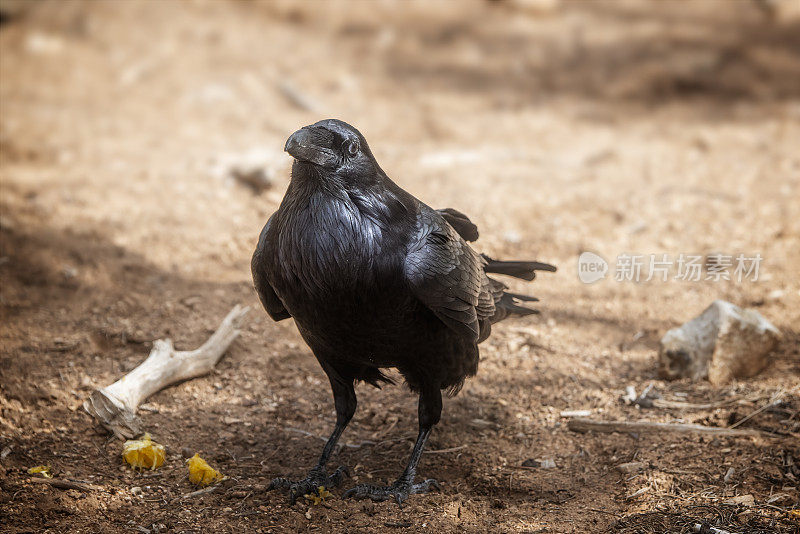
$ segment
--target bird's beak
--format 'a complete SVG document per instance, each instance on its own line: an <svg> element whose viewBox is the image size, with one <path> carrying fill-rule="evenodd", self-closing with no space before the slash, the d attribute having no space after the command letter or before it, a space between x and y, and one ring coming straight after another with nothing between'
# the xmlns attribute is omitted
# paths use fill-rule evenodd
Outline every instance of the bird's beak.
<svg viewBox="0 0 800 534"><path fill-rule="evenodd" d="M338 158L333 150L315 144L312 139L312 133L306 126L291 135L286 142L284 150L298 161L309 162L324 167L329 167L334 166Z"/></svg>

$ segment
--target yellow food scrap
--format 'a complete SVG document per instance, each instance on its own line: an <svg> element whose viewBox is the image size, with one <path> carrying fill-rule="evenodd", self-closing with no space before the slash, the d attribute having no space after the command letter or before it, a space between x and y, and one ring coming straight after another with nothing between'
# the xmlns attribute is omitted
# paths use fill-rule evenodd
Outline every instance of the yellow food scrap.
<svg viewBox="0 0 800 534"><path fill-rule="evenodd" d="M796 521L800 521L800 509L793 509L795 510L790 510L789 509L788 514L790 518L795 520Z"/></svg>
<svg viewBox="0 0 800 534"><path fill-rule="evenodd" d="M163 445L153 442L149 433L145 433L141 439L137 440L130 440L125 442L122 455L126 462L135 468L148 469L153 470L160 466L164 463L166 456L165 449Z"/></svg>
<svg viewBox="0 0 800 534"><path fill-rule="evenodd" d="M316 493L312 494L305 494L304 496L307 500L312 501L312 505L316 506L324 502L325 502L326 498L331 497L332 493L327 490L324 486L319 486Z"/></svg>
<svg viewBox="0 0 800 534"><path fill-rule="evenodd" d="M193 457L186 460L189 471L189 479L194 485L205 486L226 479L221 473L209 466L207 462L196 453Z"/></svg>
<svg viewBox="0 0 800 534"><path fill-rule="evenodd" d="M41 473L45 478L52 478L51 469L50 471L50 466L46 465L41 465L35 467L29 468L27 472L31 474Z"/></svg>

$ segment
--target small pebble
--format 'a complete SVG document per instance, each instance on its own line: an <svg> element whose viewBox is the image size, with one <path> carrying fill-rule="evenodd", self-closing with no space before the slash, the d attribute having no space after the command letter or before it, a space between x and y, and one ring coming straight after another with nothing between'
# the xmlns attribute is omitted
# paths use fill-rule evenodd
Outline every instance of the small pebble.
<svg viewBox="0 0 800 534"><path fill-rule="evenodd" d="M635 473L644 469L646 465L642 462L628 462L626 463L620 464L616 466L617 470L623 473Z"/></svg>

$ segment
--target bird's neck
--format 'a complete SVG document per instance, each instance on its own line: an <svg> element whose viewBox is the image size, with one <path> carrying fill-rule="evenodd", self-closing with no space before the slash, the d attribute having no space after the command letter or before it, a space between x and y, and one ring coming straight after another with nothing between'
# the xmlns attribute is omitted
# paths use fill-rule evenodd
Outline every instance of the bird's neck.
<svg viewBox="0 0 800 534"><path fill-rule="evenodd" d="M337 191L341 190L344 185L343 181L334 174L319 167L311 164L295 161L292 166L291 178L288 190L285 198L295 197L299 200L307 200L312 197L320 194L324 194L336 197Z"/></svg>
<svg viewBox="0 0 800 534"><path fill-rule="evenodd" d="M336 174L328 172L313 165L295 162L292 169L291 181L283 201L292 203L292 212L307 211L321 215L330 212L326 207L332 204L352 208L352 212L349 216L355 215L363 217L382 227L388 228L408 217L413 216L415 210L408 200L398 193L404 192L385 176L380 176L371 184L352 184Z"/></svg>

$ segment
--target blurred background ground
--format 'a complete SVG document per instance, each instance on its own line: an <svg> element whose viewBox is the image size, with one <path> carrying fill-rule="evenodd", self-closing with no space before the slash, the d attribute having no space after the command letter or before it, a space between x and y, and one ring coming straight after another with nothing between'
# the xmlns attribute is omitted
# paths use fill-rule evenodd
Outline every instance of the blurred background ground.
<svg viewBox="0 0 800 534"><path fill-rule="evenodd" d="M0 524L9 532L381 531L500 532L684 532L697 520L709 520L737 532L798 532L785 510L798 506L798 485L790 460L797 457L800 361L800 21L766 1L519 1L419 2L53 1L0 3L0 416ZM411 498L406 506L343 501L339 489L325 506L288 505L286 496L263 491L274 475L302 475L319 453L319 438L329 432L334 414L327 380L290 322L273 323L260 308L250 283L249 258L262 225L276 208L288 181L290 158L281 151L290 132L325 117L340 117L363 131L382 167L399 184L435 208L451 206L468 213L482 230L478 248L496 257L532 258L557 264L560 272L519 287L540 296L542 316L505 322L483 346L480 373L449 401L432 440L419 472L442 482L442 492ZM171 337L179 348L195 348L236 302L253 306L247 326L213 374L157 393L142 416L148 431L168 448L168 463L158 471L138 475L122 465L118 441L107 441L79 407L92 388L110 383L141 362L156 338ZM706 382L661 382L656 373L656 348L662 333L700 313L715 297L756 308L785 332L771 367L755 378L714 389ZM416 433L416 401L403 387L358 387L360 408L333 463L348 465L357 481L389 481L401 469ZM621 253L759 253L764 257L758 282L579 282L576 257L586 249L612 260ZM779 433L773 439L573 434L559 411L588 409L597 418L691 422L725 427L764 406L779 391L784 401L741 425ZM213 494L180 500L191 488L180 457L183 448L203 455L232 478ZM627 385L640 390L651 383L665 398L697 402L731 400L725 407L703 410L642 410L619 402ZM101 492L62 491L28 481L27 467L49 463L57 476L102 486ZM272 189L257 194L229 176L231 167L259 165L274 178ZM614 466L634 460L645 463L641 472L621 474ZM530 458L554 460L554 469L522 468Z"/></svg>

